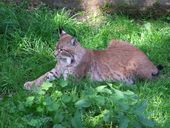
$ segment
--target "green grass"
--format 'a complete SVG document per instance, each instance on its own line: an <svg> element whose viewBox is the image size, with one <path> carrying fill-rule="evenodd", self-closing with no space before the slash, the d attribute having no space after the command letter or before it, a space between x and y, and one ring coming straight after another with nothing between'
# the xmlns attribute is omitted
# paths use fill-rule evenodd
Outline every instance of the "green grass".
<svg viewBox="0 0 170 128"><path fill-rule="evenodd" d="M3 3L0 3L0 99L0 127L5 128L10 128L27 126L21 116L31 114L36 115L35 111L24 108L19 104L25 102L28 96L34 95L34 93L23 90L23 85L25 81L32 80L54 67L56 63L53 54L54 47L59 37L58 34L58 28L62 26L68 33L75 36L84 47L95 49L104 49L112 38L117 39L126 40L137 47L144 51L154 64L162 64L164 68L157 80L151 81L145 81L137 82L134 87L125 87L118 83L112 83L115 88L126 91L126 90L130 90L139 96L141 100L145 100L148 102L147 113L149 113L149 117L157 122L156 127L160 128L168 128L170 124L170 49L170 23L166 22L165 18L154 20L142 19L136 20L120 15L114 15L106 16L100 23L91 25L89 22L82 22L70 16L66 10L51 10L47 7L41 6L31 11L27 10L24 4L19 6L13 5L7 5ZM72 85L71 87L63 88L54 87L52 91L53 93L57 88L62 92L70 92L67 94L77 96L74 90L78 90L79 95L83 95L83 90L88 88L94 88L107 83L92 82L87 79L78 82L73 80L68 80L68 85ZM58 81L54 81L53 85L57 85ZM64 86L64 83L60 84ZM48 127L45 124L44 127ZM111 125L106 127L111 127Z"/></svg>

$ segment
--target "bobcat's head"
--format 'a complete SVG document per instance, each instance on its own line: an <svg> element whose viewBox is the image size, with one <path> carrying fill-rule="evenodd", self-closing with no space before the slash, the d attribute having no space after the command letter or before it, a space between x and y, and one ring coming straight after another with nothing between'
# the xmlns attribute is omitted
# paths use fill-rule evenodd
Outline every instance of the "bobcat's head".
<svg viewBox="0 0 170 128"><path fill-rule="evenodd" d="M78 48L80 48L80 44L77 42L76 38L75 38L68 34L64 31L62 30L60 33L60 37L58 43L56 45L55 55L58 61L59 61L66 65L69 65L75 62L75 55L77 51Z"/></svg>

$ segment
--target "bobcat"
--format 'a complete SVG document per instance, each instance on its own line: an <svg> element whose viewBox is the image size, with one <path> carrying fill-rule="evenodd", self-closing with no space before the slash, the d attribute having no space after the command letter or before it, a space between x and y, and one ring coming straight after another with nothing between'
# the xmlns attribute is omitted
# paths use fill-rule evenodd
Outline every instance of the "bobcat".
<svg viewBox="0 0 170 128"><path fill-rule="evenodd" d="M138 79L151 79L159 73L159 68L153 65L153 64L147 57L144 53L130 44L124 41L112 40L110 44L106 49L102 50L94 50L88 49L81 47L80 43L73 37L62 30L60 33L60 38L56 46L55 55L58 61L55 67L37 79L25 83L24 86L27 89L31 89L32 86L40 86L44 81L48 80L52 80L56 78L59 78L62 74L65 80L69 76L67 75L71 75L76 77L77 78L83 77L87 75L89 75L92 80L99 81L119 81L123 82L127 84L134 84L135 80Z"/></svg>

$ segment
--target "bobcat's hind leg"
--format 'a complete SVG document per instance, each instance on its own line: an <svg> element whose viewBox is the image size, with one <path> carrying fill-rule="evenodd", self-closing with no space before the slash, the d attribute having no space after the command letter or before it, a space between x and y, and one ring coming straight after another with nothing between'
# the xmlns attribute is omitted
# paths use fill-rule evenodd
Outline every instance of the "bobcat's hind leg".
<svg viewBox="0 0 170 128"><path fill-rule="evenodd" d="M135 84L136 79L135 74L133 70L129 70L128 72L127 70L122 79L122 81L128 85L132 85Z"/></svg>
<svg viewBox="0 0 170 128"><path fill-rule="evenodd" d="M126 78L122 80L122 81L128 85L132 85L135 84L135 79L131 77L126 77Z"/></svg>
<svg viewBox="0 0 170 128"><path fill-rule="evenodd" d="M43 82L48 81L54 80L55 78L60 76L60 74L56 69L55 67L53 70L52 68L52 70L48 72L36 79L32 81L29 81L24 84L24 88L27 90L29 90L34 86L40 86Z"/></svg>

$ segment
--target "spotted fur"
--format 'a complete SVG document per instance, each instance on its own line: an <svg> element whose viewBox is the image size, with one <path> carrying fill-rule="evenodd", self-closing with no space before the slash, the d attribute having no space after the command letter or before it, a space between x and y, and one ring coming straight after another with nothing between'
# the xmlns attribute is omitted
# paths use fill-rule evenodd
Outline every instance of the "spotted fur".
<svg viewBox="0 0 170 128"><path fill-rule="evenodd" d="M99 81L120 81L128 84L132 84L134 83L136 79L152 79L159 72L156 66L153 65L153 64L147 57L144 53L135 47L128 43L123 41L112 40L107 48L103 50L94 50L83 48L80 44L75 38L63 31L61 31L60 38L56 46L55 55L58 61L55 67L55 68L36 79L30 82L26 82L23 86L27 89L30 89L33 85L38 86L40 86L44 81L48 80L52 80L56 78L59 78L62 74L65 80L69 76L67 75L71 75L76 77L77 78L83 77L87 75L89 75L90 76L92 80Z"/></svg>

